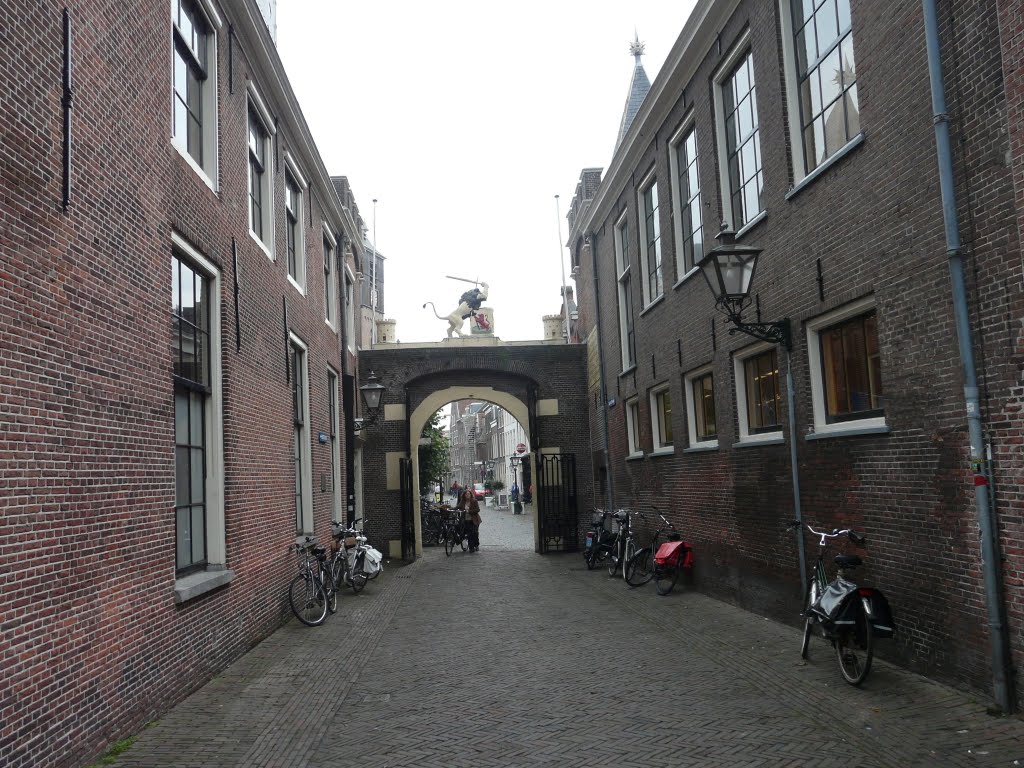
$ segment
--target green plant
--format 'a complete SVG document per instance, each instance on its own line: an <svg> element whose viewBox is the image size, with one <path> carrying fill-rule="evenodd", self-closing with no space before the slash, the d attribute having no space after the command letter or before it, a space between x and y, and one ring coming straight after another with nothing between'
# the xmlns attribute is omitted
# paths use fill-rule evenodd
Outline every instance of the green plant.
<svg viewBox="0 0 1024 768"><path fill-rule="evenodd" d="M440 426L441 412L436 412L424 427L420 438L427 438L429 442L420 445L418 451L420 496L431 492L435 482L443 482L438 478L443 478L447 475L449 462L449 442Z"/></svg>
<svg viewBox="0 0 1024 768"><path fill-rule="evenodd" d="M492 481L490 486L493 491L498 492L502 490L506 487L503 481L497 480Z"/></svg>
<svg viewBox="0 0 1024 768"><path fill-rule="evenodd" d="M116 762L116 758L122 753L128 750L134 743L137 737L133 736L114 743L101 758L97 762L87 767L90 768L99 768L106 765L111 765Z"/></svg>

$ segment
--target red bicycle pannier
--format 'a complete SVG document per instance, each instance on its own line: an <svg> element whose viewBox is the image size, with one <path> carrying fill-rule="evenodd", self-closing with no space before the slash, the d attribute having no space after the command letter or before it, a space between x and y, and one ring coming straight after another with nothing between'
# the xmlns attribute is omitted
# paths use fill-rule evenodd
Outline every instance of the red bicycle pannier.
<svg viewBox="0 0 1024 768"><path fill-rule="evenodd" d="M692 556L689 545L685 542L681 541L669 541L661 544L655 556L655 564L660 565L678 566L681 565L687 568L692 566ZM679 562L682 557L682 563Z"/></svg>

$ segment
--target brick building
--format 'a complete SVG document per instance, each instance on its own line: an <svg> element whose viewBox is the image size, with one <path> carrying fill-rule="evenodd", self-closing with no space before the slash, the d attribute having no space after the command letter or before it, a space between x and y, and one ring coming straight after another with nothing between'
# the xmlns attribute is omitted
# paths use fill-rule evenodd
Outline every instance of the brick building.
<svg viewBox="0 0 1024 768"><path fill-rule="evenodd" d="M851 525L869 538L863 578L886 590L894 607L900 632L881 652L937 678L992 692L1006 705L1022 699L1013 674L1024 662L1024 528L1020 511L1021 291L1021 15L1014 3L940 2L939 48L952 133L955 190L985 445L994 459L972 468L963 374L944 226L922 3L833 0L817 3L714 0L698 3L606 169L584 169L568 218L581 336L588 344L597 496L616 506L659 505L696 544L696 587L756 612L795 622L800 611L798 548L792 536L781 534L798 498L805 519L819 527ZM732 226L739 244L762 248L746 322L790 319L793 349L731 333L696 265L715 242L722 221ZM986 587L978 511L990 500L997 534L996 594ZM1010 665L998 653L1002 611ZM795 413L787 405L786 369L794 381ZM789 451L795 442L798 485Z"/></svg>
<svg viewBox="0 0 1024 768"><path fill-rule="evenodd" d="M284 72L269 32L254 3L241 0L184 0L125 4L108 0L69 3L66 35L61 5L42 0L12 0L0 9L0 615L0 762L7 766L79 765L157 716L275 629L289 614L284 591L296 567L288 548L299 532L329 539L329 521L345 516L355 378L357 276L362 270L363 225L344 180L329 178Z"/></svg>

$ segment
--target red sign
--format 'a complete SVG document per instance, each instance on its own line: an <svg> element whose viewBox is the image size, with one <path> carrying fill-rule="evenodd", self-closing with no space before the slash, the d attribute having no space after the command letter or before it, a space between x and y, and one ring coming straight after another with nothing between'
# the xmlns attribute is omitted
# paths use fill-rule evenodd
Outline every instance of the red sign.
<svg viewBox="0 0 1024 768"><path fill-rule="evenodd" d="M527 449L526 445L522 443L516 445L516 453L525 453Z"/></svg>

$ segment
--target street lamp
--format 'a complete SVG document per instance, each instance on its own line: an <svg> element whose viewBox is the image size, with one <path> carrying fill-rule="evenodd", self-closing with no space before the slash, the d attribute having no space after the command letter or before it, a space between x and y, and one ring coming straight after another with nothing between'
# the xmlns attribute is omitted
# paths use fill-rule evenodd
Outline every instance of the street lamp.
<svg viewBox="0 0 1024 768"><path fill-rule="evenodd" d="M730 334L740 331L759 339L783 345L788 351L793 349L789 318L773 322L761 322L758 307L758 323L744 323L741 314L751 304L750 290L761 249L751 246L740 245L735 242L735 235L724 222L717 238L721 244L709 251L698 264L715 298L716 307L725 314L734 327L729 329Z"/></svg>
<svg viewBox="0 0 1024 768"><path fill-rule="evenodd" d="M365 384L359 387L364 407L364 417L356 420L357 430L374 423L380 415L382 397L387 388L379 382L374 372L371 370Z"/></svg>
<svg viewBox="0 0 1024 768"><path fill-rule="evenodd" d="M802 522L796 531L798 544L799 562L802 589L807 585L806 561L801 511L795 416L795 394L791 367L792 351L791 325L788 318L772 322L760 322L759 302L757 309L758 322L748 324L742 320L742 313L751 303L750 291L761 249L736 243L734 233L724 221L717 238L721 244L708 251L698 264L715 298L716 307L726 315L733 327L728 330L730 334L741 332L761 340L782 345L787 351L787 402L789 414L791 466L795 520Z"/></svg>

